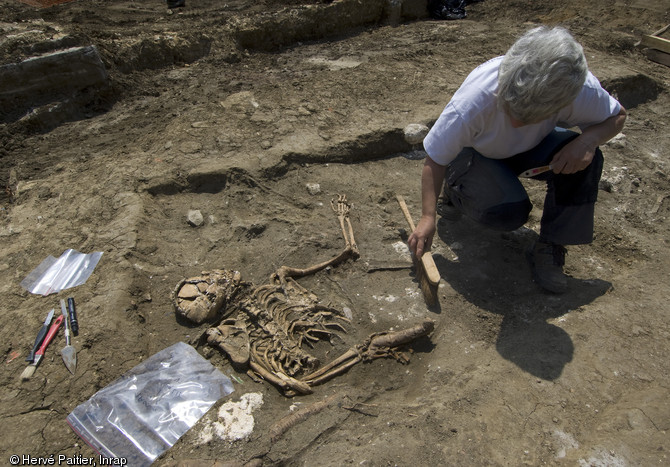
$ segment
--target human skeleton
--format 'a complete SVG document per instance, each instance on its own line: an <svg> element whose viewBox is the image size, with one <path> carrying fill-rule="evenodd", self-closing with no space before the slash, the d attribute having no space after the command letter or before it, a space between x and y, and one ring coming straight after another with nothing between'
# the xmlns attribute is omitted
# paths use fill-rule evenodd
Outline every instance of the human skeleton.
<svg viewBox="0 0 670 467"><path fill-rule="evenodd" d="M177 315L197 324L218 320L220 324L206 331L207 343L224 351L236 369L247 369L282 389L286 395L307 394L312 392L312 386L320 384L344 372L358 362L390 356L406 362L406 357L393 349L432 331L434 323L428 320L407 330L393 333L377 333L370 336L364 344L354 347L335 360L319 369L320 361L303 347L345 332L349 321L342 311L318 303L318 299L297 283L293 278L303 277L360 256L349 215L351 206L343 194L330 203L338 218L346 246L340 254L329 260L304 269L283 266L271 275L269 283L257 287L242 280L239 271L215 270L203 273L199 276L183 280L174 288L173 299Z"/></svg>

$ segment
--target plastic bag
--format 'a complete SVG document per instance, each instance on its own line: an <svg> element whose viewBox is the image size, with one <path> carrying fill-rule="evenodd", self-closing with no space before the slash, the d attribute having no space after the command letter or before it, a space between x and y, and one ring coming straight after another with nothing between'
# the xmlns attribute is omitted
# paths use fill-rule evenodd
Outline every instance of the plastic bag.
<svg viewBox="0 0 670 467"><path fill-rule="evenodd" d="M160 455L168 449L202 417L217 400L233 392L232 382L228 378L201 356L190 345L180 342L155 354L94 395L86 402L78 406L68 415L67 420L72 429L100 455L112 458L124 458L128 466L148 466Z"/></svg>
<svg viewBox="0 0 670 467"><path fill-rule="evenodd" d="M433 19L451 20L464 19L467 15L465 8L466 5L474 3L482 0L429 0L427 6L429 14Z"/></svg>
<svg viewBox="0 0 670 467"><path fill-rule="evenodd" d="M103 253L101 252L96 252L89 254L83 254L72 249L68 249L57 259L52 256L48 257L23 280L20 285L33 294L47 295L80 285L86 282L97 265Z"/></svg>

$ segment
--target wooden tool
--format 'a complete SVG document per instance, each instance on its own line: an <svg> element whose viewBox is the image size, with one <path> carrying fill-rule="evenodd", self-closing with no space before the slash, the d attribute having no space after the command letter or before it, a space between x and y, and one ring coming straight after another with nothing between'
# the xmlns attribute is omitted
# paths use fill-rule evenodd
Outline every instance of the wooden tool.
<svg viewBox="0 0 670 467"><path fill-rule="evenodd" d="M437 301L437 289L440 279L440 274L435 264L431 252L427 251L421 257L419 262L413 254L413 258L415 265L417 278L419 281L427 305L434 305ZM412 232L416 229L413 221L403 197L397 194L396 198Z"/></svg>

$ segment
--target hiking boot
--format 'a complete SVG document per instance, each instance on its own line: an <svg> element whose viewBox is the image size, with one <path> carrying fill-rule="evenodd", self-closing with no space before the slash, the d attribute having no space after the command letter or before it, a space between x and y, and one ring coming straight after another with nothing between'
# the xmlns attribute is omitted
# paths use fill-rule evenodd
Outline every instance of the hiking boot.
<svg viewBox="0 0 670 467"><path fill-rule="evenodd" d="M567 289L567 277L563 272L563 268L565 261L565 255L567 251L564 246L551 243L546 243L538 241L528 253L528 259L530 262L534 280L543 288L548 291L559 294L564 293Z"/></svg>
<svg viewBox="0 0 670 467"><path fill-rule="evenodd" d="M460 219L463 214L455 207L446 194L443 194L443 196L439 198L437 204L436 211L440 216L446 220L452 221L456 221Z"/></svg>

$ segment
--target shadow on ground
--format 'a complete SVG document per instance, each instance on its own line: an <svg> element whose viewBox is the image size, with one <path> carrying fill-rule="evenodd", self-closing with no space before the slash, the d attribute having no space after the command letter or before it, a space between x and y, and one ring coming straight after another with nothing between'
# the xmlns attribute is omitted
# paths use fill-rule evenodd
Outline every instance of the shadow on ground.
<svg viewBox="0 0 670 467"><path fill-rule="evenodd" d="M547 380L556 380L573 357L574 345L570 335L560 327L547 321L575 311L597 299L611 289L611 283L598 279L569 278L569 291L561 296L545 292L532 282L530 268L525 259L525 252L536 240L538 234L526 228L504 233L488 230L467 219L449 223L441 219L438 223L438 234L444 243L450 246L455 256L450 259L437 255L436 263L443 279L466 300L479 309L502 318L496 338L496 347L500 355L534 376Z"/></svg>

